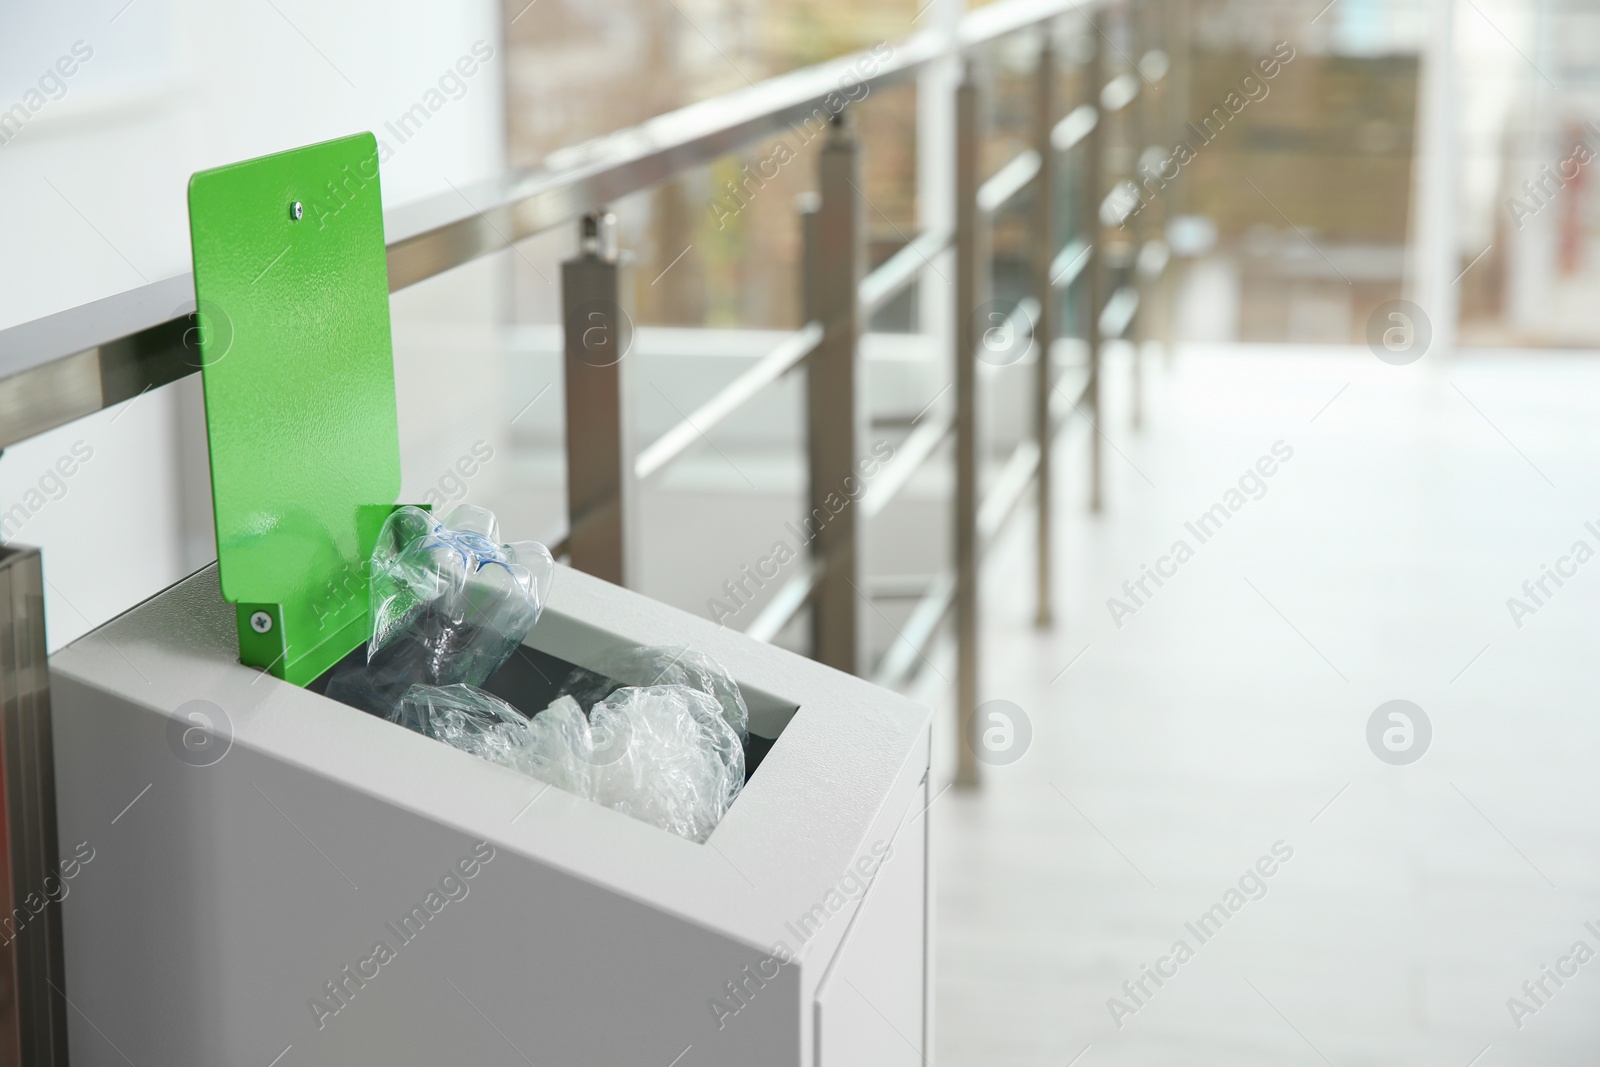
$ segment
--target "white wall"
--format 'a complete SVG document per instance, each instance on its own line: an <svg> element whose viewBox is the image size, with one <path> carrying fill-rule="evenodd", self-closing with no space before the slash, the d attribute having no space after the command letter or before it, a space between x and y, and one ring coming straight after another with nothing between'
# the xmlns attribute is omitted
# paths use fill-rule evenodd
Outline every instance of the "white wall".
<svg viewBox="0 0 1600 1067"><path fill-rule="evenodd" d="M13 105L40 105L0 147L0 202L5 204L4 242L0 244L0 328L188 270L186 182L193 171L370 128L396 151L382 169L384 201L389 207L491 174L503 165L503 79L499 3L353 0L334 5L305 0L93 0L79 5L0 5L0 121ZM11 539L44 548L51 647L58 647L207 561L209 507L198 392L192 379L14 447L0 457L0 512L22 500L35 512ZM394 300L396 349L404 360L411 336L453 318L482 325L493 317L498 291L492 262L457 271ZM494 50L494 58L459 85L446 80L447 101L413 137L401 144L384 126L415 104L480 40ZM70 78L49 74L77 43L80 57ZM52 468L78 444L93 457Z"/></svg>

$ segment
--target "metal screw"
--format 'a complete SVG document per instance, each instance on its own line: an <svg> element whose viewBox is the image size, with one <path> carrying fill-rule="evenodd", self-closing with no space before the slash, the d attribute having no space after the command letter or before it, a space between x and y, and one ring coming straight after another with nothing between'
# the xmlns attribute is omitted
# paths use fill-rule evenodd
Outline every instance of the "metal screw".
<svg viewBox="0 0 1600 1067"><path fill-rule="evenodd" d="M290 206L290 215L293 220L298 221L303 218L304 209L301 201L293 201Z"/></svg>
<svg viewBox="0 0 1600 1067"><path fill-rule="evenodd" d="M263 611L258 611L253 613L250 619L250 624L253 630L260 634L265 634L271 630L273 623L272 617L267 613Z"/></svg>

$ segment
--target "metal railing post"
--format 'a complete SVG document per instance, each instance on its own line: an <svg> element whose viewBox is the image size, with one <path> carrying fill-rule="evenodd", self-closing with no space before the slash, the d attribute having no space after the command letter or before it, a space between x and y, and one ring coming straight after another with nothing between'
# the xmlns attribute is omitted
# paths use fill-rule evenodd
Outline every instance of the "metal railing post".
<svg viewBox="0 0 1600 1067"><path fill-rule="evenodd" d="M0 778L0 817L4 818L0 881L0 1003L0 1063L32 1067L63 1067L67 1062L66 1012L60 904L50 896L49 879L59 879L56 803L41 558L37 549L0 546ZM13 920L19 915L27 919L18 927Z"/></svg>
<svg viewBox="0 0 1600 1067"><path fill-rule="evenodd" d="M1104 38L1103 18L1098 8L1091 18L1094 32L1083 78L1092 105L1100 110L1100 119L1086 137L1084 146L1081 214L1087 231L1086 237L1093 250L1087 268L1088 276L1086 288L1088 307L1085 329L1088 360L1088 379L1086 391L1092 421L1090 439L1090 506L1093 511L1101 510L1103 502L1102 470L1103 466L1101 382L1102 348L1100 318L1108 298L1108 272L1106 234L1099 212L1106 193L1104 181L1106 140L1109 123L1100 96L1105 85Z"/></svg>
<svg viewBox="0 0 1600 1067"><path fill-rule="evenodd" d="M1186 0L1162 0L1161 10L1169 67L1164 94L1164 139L1170 151L1177 141L1188 111L1191 70L1191 4ZM1172 367L1176 346L1177 301L1179 282L1179 263L1172 258L1162 280L1164 364ZM1170 192L1168 218L1186 214L1191 176L1181 176Z"/></svg>
<svg viewBox="0 0 1600 1067"><path fill-rule="evenodd" d="M621 307L614 216L602 213L583 216L579 255L562 263L563 353L565 384L567 487L570 562L573 567L622 586L629 578L626 528L632 485L632 457L629 449L621 365L632 340L632 323Z"/></svg>
<svg viewBox="0 0 1600 1067"><path fill-rule="evenodd" d="M807 408L808 512L804 521L817 571L812 597L812 658L850 674L862 673L862 651L859 499L864 489L857 466L865 419L857 357L860 322L858 295L864 248L859 187L859 152L846 112L835 115L819 163L819 197L803 217L804 253L803 299L806 319L823 324L823 338L807 361Z"/></svg>
<svg viewBox="0 0 1600 1067"><path fill-rule="evenodd" d="M955 423L954 562L956 589L955 604L957 648L956 695L958 768L955 781L958 786L973 787L979 784L975 737L967 735L975 728L979 685L979 626L978 465L976 351L982 268L985 262L977 199L982 135L979 94L974 66L969 62L956 92L955 229L956 248L954 382L956 412Z"/></svg>
<svg viewBox="0 0 1600 1067"><path fill-rule="evenodd" d="M1038 453L1036 500L1037 504L1036 625L1043 628L1052 624L1052 534L1051 395L1054 384L1052 349L1056 333L1056 298L1050 272L1056 251L1055 197L1056 153L1050 140L1054 124L1056 68L1051 24L1047 21L1041 28L1036 74L1033 141L1041 164L1034 182L1032 256L1033 289L1040 308L1033 331L1036 356L1033 417Z"/></svg>
<svg viewBox="0 0 1600 1067"><path fill-rule="evenodd" d="M1158 192L1145 202L1135 218L1132 235L1136 251L1132 279L1141 300L1128 338L1131 345L1131 426L1136 430L1142 428L1144 419L1144 344L1150 335L1149 326L1153 319L1153 287L1145 272L1143 254L1146 242L1161 231L1159 222L1164 206L1162 194ZM1129 21L1132 31L1137 74L1141 80L1141 90L1130 119L1132 134L1130 147L1133 154L1132 179L1140 199L1150 195L1144 172L1152 139L1160 129L1161 90L1146 75L1144 60L1155 37L1149 26L1149 4L1143 0L1130 0Z"/></svg>

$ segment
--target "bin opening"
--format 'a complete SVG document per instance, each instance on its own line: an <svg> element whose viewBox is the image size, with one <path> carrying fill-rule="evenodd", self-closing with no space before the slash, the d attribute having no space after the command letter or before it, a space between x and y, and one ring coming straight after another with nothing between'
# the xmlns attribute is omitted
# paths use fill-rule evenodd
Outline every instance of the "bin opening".
<svg viewBox="0 0 1600 1067"><path fill-rule="evenodd" d="M580 666L524 643L487 682L482 688L531 717L549 705L560 693L562 683L572 671ZM741 690L751 710L751 727L745 751L745 780L747 784L798 709L794 707L770 708L760 695L741 685ZM344 664L358 664L365 661L367 645L363 643L306 687L312 691L324 696L330 679ZM765 736L757 731L758 726L774 736ZM398 730L406 727L394 724Z"/></svg>

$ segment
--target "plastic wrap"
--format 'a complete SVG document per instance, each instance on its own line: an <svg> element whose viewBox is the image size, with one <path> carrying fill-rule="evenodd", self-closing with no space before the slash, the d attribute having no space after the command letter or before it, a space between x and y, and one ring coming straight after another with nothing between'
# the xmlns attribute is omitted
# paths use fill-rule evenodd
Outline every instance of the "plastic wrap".
<svg viewBox="0 0 1600 1067"><path fill-rule="evenodd" d="M618 759L593 764L592 800L695 841L705 841L744 785L744 746L724 718L721 706L706 693L680 684L622 688L594 706L590 714L590 727L605 740L592 750L602 757L621 753ZM625 749L616 743L625 738Z"/></svg>
<svg viewBox="0 0 1600 1067"><path fill-rule="evenodd" d="M722 666L703 653L684 647L654 646L634 646L617 650L602 657L595 670L575 668L563 683L562 692L571 695L587 711L624 686L644 687L663 685L683 685L711 696L719 703L723 717L743 745L748 743L748 710L737 684Z"/></svg>
<svg viewBox="0 0 1600 1067"><path fill-rule="evenodd" d="M486 509L463 504L442 521L417 507L400 507L386 519L372 557L370 579L371 626L366 663L341 667L329 682L327 696L380 715L388 715L411 686L482 685L505 662L534 625L546 601L555 565L547 549L534 541L500 544L495 516Z"/></svg>
<svg viewBox="0 0 1600 1067"><path fill-rule="evenodd" d="M388 716L389 720L500 765L520 769L526 752L529 720L507 702L471 685L455 684L447 686L412 685Z"/></svg>
<svg viewBox="0 0 1600 1067"><path fill-rule="evenodd" d="M621 688L595 705L587 717L572 696L562 696L530 720L504 701L471 685L411 686L388 717L393 721L462 750L534 777L696 842L706 840L744 785L744 749L715 699L683 684Z"/></svg>

